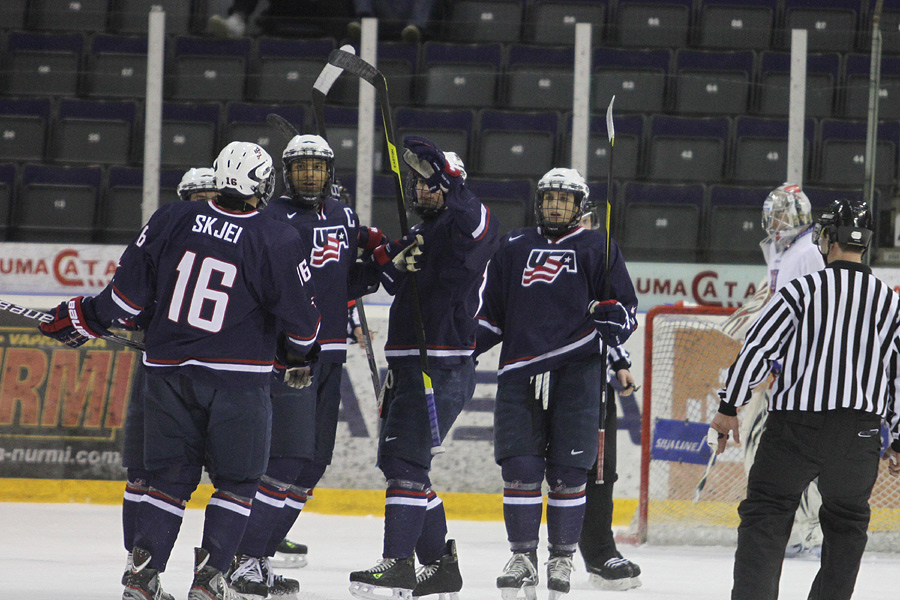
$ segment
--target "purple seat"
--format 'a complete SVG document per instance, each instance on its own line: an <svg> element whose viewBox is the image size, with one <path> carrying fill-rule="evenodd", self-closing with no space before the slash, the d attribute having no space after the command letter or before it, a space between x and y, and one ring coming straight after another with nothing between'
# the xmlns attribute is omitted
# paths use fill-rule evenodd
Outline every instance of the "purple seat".
<svg viewBox="0 0 900 600"><path fill-rule="evenodd" d="M79 0L75 2L68 0L42 0L30 2L27 19L29 28L39 30L66 31L82 31L86 33L105 31L107 23L108 0Z"/></svg>
<svg viewBox="0 0 900 600"><path fill-rule="evenodd" d="M533 109L570 110L573 102L573 75L574 51L573 47L557 48L542 46L511 45L508 53L506 73L506 106L515 109Z"/></svg>
<svg viewBox="0 0 900 600"><path fill-rule="evenodd" d="M73 163L129 164L133 151L132 141L137 109L136 103L128 101L107 101L60 99L52 130L51 156L55 161Z"/></svg>
<svg viewBox="0 0 900 600"><path fill-rule="evenodd" d="M338 174L342 176L349 173L355 172L357 160L358 118L358 109L346 107L324 106L324 114L327 130L327 140L335 154L335 167ZM379 111L376 110L375 121L376 132L374 142L374 164L377 171L389 170L389 164L383 163L387 158L384 148L382 122Z"/></svg>
<svg viewBox="0 0 900 600"><path fill-rule="evenodd" d="M634 179L640 177L642 171L641 156L646 118L640 115L614 115L615 143L613 177L617 179ZM594 114L590 120L590 133L588 147L588 173L581 173L587 178L606 178L609 168L609 140L604 114ZM566 135L558 154L562 159L562 164L571 164L571 118L566 118Z"/></svg>
<svg viewBox="0 0 900 600"><path fill-rule="evenodd" d="M91 243L93 236L97 207L104 171L101 167L68 167L28 164L22 168L20 190L14 210L14 230L11 238L16 241L80 243Z"/></svg>
<svg viewBox="0 0 900 600"><path fill-rule="evenodd" d="M688 118L656 115L650 118L648 178L657 180L717 182L723 180L726 163L725 159L729 144L730 118Z"/></svg>
<svg viewBox="0 0 900 600"><path fill-rule="evenodd" d="M421 69L422 85L418 88L419 99L424 105L437 106L469 107L474 108L495 106L498 88L497 83L499 76L502 57L502 44L463 44L428 42L423 45L423 56Z"/></svg>
<svg viewBox="0 0 900 600"><path fill-rule="evenodd" d="M289 104L265 105L234 102L226 105L224 128L226 140L239 140L253 142L264 148L273 158L276 164L280 164L279 160L287 144L288 140L277 130L266 122L268 114L277 114L283 117L301 133L309 132L305 126L305 106L300 104Z"/></svg>
<svg viewBox="0 0 900 600"><path fill-rule="evenodd" d="M827 186L838 185L856 186L862 188L864 180L866 136L867 125L865 121L847 121L832 119L824 119L820 125L820 148L818 177L814 180ZM900 121L886 121L879 124L877 134L875 174L875 184L882 186L891 186L896 176L897 151L900 146Z"/></svg>
<svg viewBox="0 0 900 600"><path fill-rule="evenodd" d="M828 51L847 52L853 50L856 38L860 7L860 0L817 0L812 4L807 0L783 0L785 38L782 47L789 48L792 29L806 29L808 33L808 48L809 52Z"/></svg>
<svg viewBox="0 0 900 600"><path fill-rule="evenodd" d="M845 57L845 85L844 114L847 118L860 119L867 118L868 110L870 59L868 55L850 54ZM882 56L881 63L878 116L879 120L900 119L900 57L894 56Z"/></svg>
<svg viewBox="0 0 900 600"><path fill-rule="evenodd" d="M491 218L499 220L501 235L513 229L521 228L534 223L532 212L534 190L531 180L523 179L503 179L469 178L466 186L491 210Z"/></svg>
<svg viewBox="0 0 900 600"><path fill-rule="evenodd" d="M765 49L770 46L776 18L778 14L778 0L700 0L699 4L698 45L705 48L736 49Z"/></svg>
<svg viewBox="0 0 900 600"><path fill-rule="evenodd" d="M447 23L447 38L462 42L516 42L520 41L523 16L523 0L454 0L450 7L450 18Z"/></svg>
<svg viewBox="0 0 900 600"><path fill-rule="evenodd" d="M623 226L617 238L627 260L647 260L663 262L695 262L699 256L701 225L705 193L703 184L667 185L629 182L624 185L621 222Z"/></svg>
<svg viewBox="0 0 900 600"><path fill-rule="evenodd" d="M263 38L258 38L252 57L248 78L247 99L252 101L273 103L280 102L309 102L313 84L326 63L328 55L336 47L332 38L315 40Z"/></svg>
<svg viewBox="0 0 900 600"><path fill-rule="evenodd" d="M676 53L677 88L675 98L676 111L683 114L718 114L729 115L746 113L749 103L749 95L754 68L754 53L750 51L737 51L721 52L680 49Z"/></svg>
<svg viewBox="0 0 900 600"><path fill-rule="evenodd" d="M4 93L11 95L34 96L76 96L78 85L78 76L81 66L84 41L81 34L43 34L13 31L8 33L2 57L2 67L7 73Z"/></svg>
<svg viewBox="0 0 900 600"><path fill-rule="evenodd" d="M593 96L591 101L595 107L607 107L612 96L616 96L615 108L619 112L662 112L666 107L666 85L673 57L671 50L636 50L605 48L595 48L592 63Z"/></svg>
<svg viewBox="0 0 900 600"><path fill-rule="evenodd" d="M809 54L807 59L806 116L817 118L828 117L834 114L835 87L840 77L841 54L835 53L827 54ZM787 116L788 111L790 80L790 54L779 52L761 52L759 59L759 99L758 112L763 115L780 116Z"/></svg>
<svg viewBox="0 0 900 600"><path fill-rule="evenodd" d="M763 203L768 194L779 183L771 187L749 187L714 185L709 188L710 198L705 229L707 237L705 245L707 261L714 263L739 263L764 264L764 258L758 243L766 236L766 232L762 229L761 218Z"/></svg>
<svg viewBox="0 0 900 600"><path fill-rule="evenodd" d="M477 160L471 171L476 174L494 177L534 177L542 174L554 166L554 154L558 130L558 114L553 112L526 112L498 111L485 109L479 112L479 130Z"/></svg>
<svg viewBox="0 0 900 600"><path fill-rule="evenodd" d="M0 160L35 161L42 161L44 158L47 133L49 126L52 103L49 98L12 99L0 97L0 129L3 133L0 137Z"/></svg>
<svg viewBox="0 0 900 600"><path fill-rule="evenodd" d="M575 23L590 23L592 27L592 45L599 45L603 37L603 29L606 21L607 3L601 0L532 0L526 7L525 38L529 43L563 45L572 45L575 41Z"/></svg>
<svg viewBox="0 0 900 600"><path fill-rule="evenodd" d="M683 47L688 44L693 4L692 0L619 0L616 6L614 20L618 43L622 46L659 47L668 47L672 48Z"/></svg>
<svg viewBox="0 0 900 600"><path fill-rule="evenodd" d="M418 45L395 42L379 42L377 50L377 68L384 74L387 84L389 100L392 106L405 105L411 103L414 97L414 83L417 78L418 60ZM359 98L359 78L349 75L339 77L328 94L327 102L357 106Z"/></svg>
<svg viewBox="0 0 900 600"><path fill-rule="evenodd" d="M162 113L161 152L161 162L164 167L181 167L185 168L207 165L211 166L219 151L218 136L221 106L217 103L182 103L164 102Z"/></svg>
<svg viewBox="0 0 900 600"><path fill-rule="evenodd" d="M111 31L127 34L141 34L146 35L148 28L148 15L153 5L161 5L166 14L165 27L167 34L187 35L192 29L192 21L196 15L198 0L112 0L111 17ZM204 26L206 17L204 5L203 10Z"/></svg>
<svg viewBox="0 0 900 600"><path fill-rule="evenodd" d="M86 66L84 76L84 93L89 96L107 98L114 97L143 98L146 94L147 37L128 37L98 34L91 39L89 50L86 56Z"/></svg>
<svg viewBox="0 0 900 600"><path fill-rule="evenodd" d="M432 140L443 150L456 152L466 162L471 155L471 145L475 114L470 110L448 110L405 108L398 108L395 113L394 123L397 134L397 143L401 144L404 137L408 135L418 135Z"/></svg>
<svg viewBox="0 0 900 600"><path fill-rule="evenodd" d="M786 119L769 119L741 116L735 119L734 180L742 183L771 185L772 189L785 181L787 170L787 150L789 123ZM807 119L805 124L804 143L804 172L808 172L811 161L810 157L814 148L816 124L814 119Z"/></svg>
<svg viewBox="0 0 900 600"><path fill-rule="evenodd" d="M172 73L169 79L169 98L176 100L195 100L199 101L220 100L243 100L250 53L251 43L250 39L215 39L184 36L180 36L175 38L172 64Z"/></svg>

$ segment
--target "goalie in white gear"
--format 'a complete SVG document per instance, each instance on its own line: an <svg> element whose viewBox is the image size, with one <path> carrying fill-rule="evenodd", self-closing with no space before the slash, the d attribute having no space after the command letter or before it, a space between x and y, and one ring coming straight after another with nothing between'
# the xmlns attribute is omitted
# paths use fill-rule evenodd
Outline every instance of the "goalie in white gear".
<svg viewBox="0 0 900 600"><path fill-rule="evenodd" d="M792 280L824 268L824 261L813 240L813 223L810 201L798 185L785 183L769 193L764 202L762 214L762 225L768 236L760 244L767 266L766 295L760 295L759 311L772 295ZM821 552L822 537L818 514L821 503L817 482L813 481L804 492L797 512L785 556L811 555L816 556ZM759 386L749 403L741 411L741 435L745 442L745 469L748 473L753 463L760 438L765 428L769 392L767 386ZM747 330L754 320L750 318L735 332L728 332L736 339L743 340ZM772 365L773 372L780 368L777 363Z"/></svg>
<svg viewBox="0 0 900 600"><path fill-rule="evenodd" d="M186 171L176 190L180 200L185 201L204 201L215 200L218 194L216 186L215 175L215 171L211 168L192 168Z"/></svg>

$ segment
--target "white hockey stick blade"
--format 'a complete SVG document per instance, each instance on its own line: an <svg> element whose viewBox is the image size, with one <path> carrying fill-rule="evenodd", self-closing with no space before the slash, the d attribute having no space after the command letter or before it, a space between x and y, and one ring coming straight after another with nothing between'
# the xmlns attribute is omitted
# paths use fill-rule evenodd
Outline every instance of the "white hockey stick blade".
<svg viewBox="0 0 900 600"><path fill-rule="evenodd" d="M607 109L606 116L606 121L608 133L608 138L611 145L613 145L615 136L613 116L613 106L615 98L615 95L613 95Z"/></svg>
<svg viewBox="0 0 900 600"><path fill-rule="evenodd" d="M323 69L320 73L313 87L324 95L327 95L333 85L342 72L341 68L329 63ZM349 54L356 54L355 50L352 45L346 44L339 49Z"/></svg>

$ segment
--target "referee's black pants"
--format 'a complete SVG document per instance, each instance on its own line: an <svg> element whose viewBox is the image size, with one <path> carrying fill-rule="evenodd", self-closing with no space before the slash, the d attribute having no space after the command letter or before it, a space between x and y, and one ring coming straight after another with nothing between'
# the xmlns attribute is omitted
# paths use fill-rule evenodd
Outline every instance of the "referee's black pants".
<svg viewBox="0 0 900 600"><path fill-rule="evenodd" d="M774 600L777 596L784 554L794 518L802 493L811 480L818 476L823 503L819 514L824 537L820 568L808 596L809 600L845 600L851 598L866 541L870 512L868 501L877 476L881 446L880 419L877 415L851 410L834 410L820 413L776 411L770 413L749 475L747 497L739 506L740 523L735 558L732 600Z"/></svg>

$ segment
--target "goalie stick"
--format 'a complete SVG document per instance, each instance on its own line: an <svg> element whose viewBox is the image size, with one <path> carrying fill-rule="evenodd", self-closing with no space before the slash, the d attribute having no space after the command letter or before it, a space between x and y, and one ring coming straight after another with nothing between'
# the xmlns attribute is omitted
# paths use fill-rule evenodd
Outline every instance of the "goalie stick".
<svg viewBox="0 0 900 600"><path fill-rule="evenodd" d="M355 75L372 85L376 90L382 115L384 133L389 156L398 208L402 236L406 236L409 230L403 191L403 182L400 172L386 79L383 74L374 67L354 54L338 49L331 52L328 58L329 64ZM441 444L441 438L431 378L428 374L428 362L425 337L420 305L418 284L415 273L409 273L413 307L414 327L418 346L432 441L431 454L436 455L445 451Z"/></svg>
<svg viewBox="0 0 900 600"><path fill-rule="evenodd" d="M26 318L39 321L43 323L50 323L55 319L52 315L33 309L24 307L4 300L0 300L0 310L6 311ZM145 348L143 344L114 334L101 336L101 338L113 343L143 351Z"/></svg>
<svg viewBox="0 0 900 600"><path fill-rule="evenodd" d="M707 433L707 444L711 451L711 455L703 475L696 488L693 501L694 503L698 502L701 494L705 486L712 469L716 461L717 453L718 440L724 437L724 434L718 432L710 427Z"/></svg>

